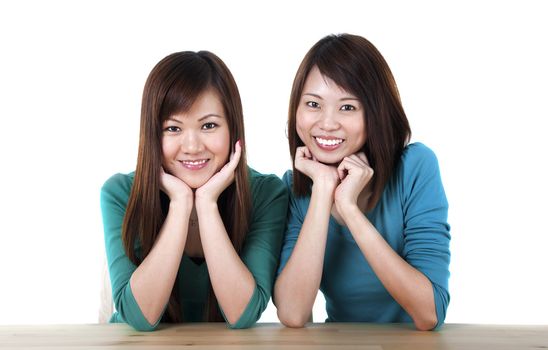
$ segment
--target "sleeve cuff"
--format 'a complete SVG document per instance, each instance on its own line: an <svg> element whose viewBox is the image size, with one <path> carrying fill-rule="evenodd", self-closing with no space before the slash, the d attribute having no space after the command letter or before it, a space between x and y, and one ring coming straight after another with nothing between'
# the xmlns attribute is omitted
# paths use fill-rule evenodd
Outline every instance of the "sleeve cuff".
<svg viewBox="0 0 548 350"><path fill-rule="evenodd" d="M448 293L444 289L433 283L432 282L433 287L434 297L435 306L437 319L437 323L433 330L437 330L444 324L446 313L450 298Z"/></svg>
<svg viewBox="0 0 548 350"><path fill-rule="evenodd" d="M146 319L141 310L131 290L129 282L125 291L123 299L125 305L121 306L118 310L119 315L120 319L127 323L135 329L139 331L146 331L146 332L155 330L158 326L162 318L161 315L155 323L151 325Z"/></svg>
<svg viewBox="0 0 548 350"><path fill-rule="evenodd" d="M254 325L258 319L258 315L260 315L260 303L259 301L260 297L257 285L256 285L252 295L247 305L239 319L235 323L231 324L227 319L221 307L219 307L222 315L225 320L227 325L229 329L241 329L248 328Z"/></svg>

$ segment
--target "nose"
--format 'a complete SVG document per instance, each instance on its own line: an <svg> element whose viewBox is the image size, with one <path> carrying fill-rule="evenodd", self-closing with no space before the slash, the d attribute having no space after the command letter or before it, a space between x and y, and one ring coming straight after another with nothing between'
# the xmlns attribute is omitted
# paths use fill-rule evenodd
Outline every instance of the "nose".
<svg viewBox="0 0 548 350"><path fill-rule="evenodd" d="M321 114L320 117L319 124L318 122L320 129L328 131L337 130L340 126L337 115L337 112L330 109L324 109Z"/></svg>
<svg viewBox="0 0 548 350"><path fill-rule="evenodd" d="M198 133L192 130L187 130L182 134L180 146L182 152L186 154L195 154L201 152L203 149L203 144Z"/></svg>

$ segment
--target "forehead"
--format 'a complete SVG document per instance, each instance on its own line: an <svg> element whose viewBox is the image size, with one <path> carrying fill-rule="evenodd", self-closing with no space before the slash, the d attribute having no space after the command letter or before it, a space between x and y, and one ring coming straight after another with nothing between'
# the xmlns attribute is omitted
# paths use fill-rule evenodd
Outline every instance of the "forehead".
<svg viewBox="0 0 548 350"><path fill-rule="evenodd" d="M223 105L220 96L215 89L210 88L201 93L194 102L191 106L190 111L195 110L208 110L206 109L223 110Z"/></svg>
<svg viewBox="0 0 548 350"><path fill-rule="evenodd" d="M304 85L302 94L313 93L318 94L322 93L325 94L327 93L335 95L354 96L353 94L347 91L330 78L326 76L321 73L317 66L314 66L308 74Z"/></svg>
<svg viewBox="0 0 548 350"><path fill-rule="evenodd" d="M199 119L209 115L214 115L218 117L225 118L224 107L220 96L215 89L210 88L201 93L196 99L193 103L188 110L172 114L174 115L168 116L171 118L176 117L186 119Z"/></svg>

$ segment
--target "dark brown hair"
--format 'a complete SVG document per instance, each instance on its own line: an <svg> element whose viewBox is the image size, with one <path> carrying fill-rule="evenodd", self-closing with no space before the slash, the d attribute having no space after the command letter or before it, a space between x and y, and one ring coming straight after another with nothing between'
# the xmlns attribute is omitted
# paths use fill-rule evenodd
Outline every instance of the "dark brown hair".
<svg viewBox="0 0 548 350"><path fill-rule="evenodd" d="M364 107L365 128L367 139L362 149L374 171L374 175L367 187L373 192L366 211L374 208L382 194L384 188L399 160L404 148L410 140L411 132L409 124L401 103L396 83L388 65L378 50L366 39L360 36L345 34L326 36L316 43L305 56L296 74L291 91L288 118L288 135L290 151L293 163L293 190L299 196L310 195L311 180L294 167L294 158L297 147L305 145L296 132L296 114L307 77L313 67L317 67L323 76L328 77L344 90L356 96Z"/></svg>
<svg viewBox="0 0 548 350"><path fill-rule="evenodd" d="M171 54L160 61L150 73L143 90L138 156L134 182L129 198L122 229L122 238L126 254L134 264L139 265L151 250L167 214L168 197L160 189L160 171L162 163L162 124L171 115L187 112L200 95L208 89L212 88L218 93L224 108L229 128L231 152L238 139L245 146L245 140L242 105L238 89L232 74L220 58L208 51L191 52L186 51ZM235 172L235 180L220 196L218 201L221 217L235 250L239 253L247 232L250 206L250 193L245 151L242 146L241 158ZM177 301L177 282L173 289L167 309L168 322L181 322L181 311ZM208 321L222 321L213 291L210 287L207 315Z"/></svg>

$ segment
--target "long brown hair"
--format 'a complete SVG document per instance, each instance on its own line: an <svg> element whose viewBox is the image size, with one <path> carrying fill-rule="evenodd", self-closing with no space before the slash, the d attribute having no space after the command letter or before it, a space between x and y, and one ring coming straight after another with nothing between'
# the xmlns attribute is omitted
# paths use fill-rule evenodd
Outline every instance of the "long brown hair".
<svg viewBox="0 0 548 350"><path fill-rule="evenodd" d="M374 171L374 175L368 186L372 194L366 210L374 208L382 194L385 185L397 164L405 147L410 140L411 132L409 124L401 103L396 83L388 65L378 50L366 39L360 36L345 34L326 36L316 43L305 56L296 74L291 91L288 118L288 135L290 152L293 163L293 190L299 196L310 195L311 180L294 167L294 158L297 147L305 145L296 132L296 115L306 79L313 67L317 66L322 75L328 77L345 90L355 95L364 107L365 128L367 139L362 149Z"/></svg>
<svg viewBox="0 0 548 350"><path fill-rule="evenodd" d="M162 159L162 124L170 116L188 111L196 99L207 89L212 88L219 94L227 119L230 137L231 152L238 138L245 146L245 138L241 100L234 78L222 60L212 53L207 51L192 52L186 51L171 54L160 61L150 73L143 90L138 155L134 181L129 198L122 229L122 238L126 254L134 264L139 265L151 250L167 214L168 197L160 189L160 171ZM219 197L218 204L222 219L235 250L239 253L247 232L250 213L250 192L245 150L242 146L241 158L235 172L235 180ZM167 309L168 322L182 322L180 306L177 301L177 293L176 283L171 294ZM210 285L207 313L209 322L222 320L213 291Z"/></svg>

